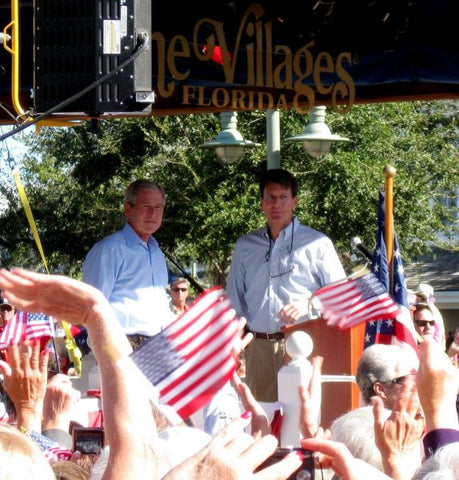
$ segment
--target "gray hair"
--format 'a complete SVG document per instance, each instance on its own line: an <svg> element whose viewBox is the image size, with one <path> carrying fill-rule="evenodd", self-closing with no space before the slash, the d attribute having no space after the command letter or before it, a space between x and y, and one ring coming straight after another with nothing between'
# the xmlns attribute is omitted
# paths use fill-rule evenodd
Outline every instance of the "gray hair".
<svg viewBox="0 0 459 480"><path fill-rule="evenodd" d="M459 478L459 442L455 442L446 445L437 450L431 457L424 461L416 471L411 480L453 480Z"/></svg>
<svg viewBox="0 0 459 480"><path fill-rule="evenodd" d="M136 205L136 200L138 193L142 190L146 189L158 191L162 194L165 203L166 197L165 191L162 186L157 183L147 179L138 179L129 184L124 193L124 202L132 206Z"/></svg>
<svg viewBox="0 0 459 480"><path fill-rule="evenodd" d="M331 428L332 436L333 440L343 443L347 447L354 457L363 460L379 470L383 471L381 454L375 443L373 407L368 406L354 409L342 415L333 421ZM389 417L391 410L384 409L385 418Z"/></svg>
<svg viewBox="0 0 459 480"><path fill-rule="evenodd" d="M399 346L395 345L375 344L365 349L357 365L356 380L365 404L369 403L371 397L375 394L373 386L375 382L386 382L394 378L396 367L402 359L403 351Z"/></svg>

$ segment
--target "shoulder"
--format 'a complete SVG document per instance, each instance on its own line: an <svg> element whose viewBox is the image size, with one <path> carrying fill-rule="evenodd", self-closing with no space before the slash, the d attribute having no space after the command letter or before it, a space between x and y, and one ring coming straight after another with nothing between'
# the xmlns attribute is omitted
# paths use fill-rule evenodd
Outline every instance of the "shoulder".
<svg viewBox="0 0 459 480"><path fill-rule="evenodd" d="M124 231L120 230L112 233L95 243L89 252L87 256L91 255L118 248L121 246L126 244L126 240L123 232Z"/></svg>
<svg viewBox="0 0 459 480"><path fill-rule="evenodd" d="M308 226L298 223L295 231L295 235L297 234L303 236L307 238L311 241L316 241L331 242L328 236L322 232L314 229Z"/></svg>
<svg viewBox="0 0 459 480"><path fill-rule="evenodd" d="M246 248L250 248L251 246L260 244L268 241L268 236L266 231L266 227L264 227L259 229L252 231L238 238L235 245L237 249Z"/></svg>

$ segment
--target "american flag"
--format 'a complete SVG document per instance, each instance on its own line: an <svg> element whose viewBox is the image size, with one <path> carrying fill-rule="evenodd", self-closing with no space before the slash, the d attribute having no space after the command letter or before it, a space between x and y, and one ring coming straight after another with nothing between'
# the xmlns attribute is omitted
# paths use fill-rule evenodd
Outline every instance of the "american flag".
<svg viewBox="0 0 459 480"><path fill-rule="evenodd" d="M28 433L32 440L39 445L42 450L45 457L50 463L61 460L69 460L73 453L68 449L60 445L46 436L33 431Z"/></svg>
<svg viewBox="0 0 459 480"><path fill-rule="evenodd" d="M148 379L159 390L160 402L172 406L184 420L205 405L232 376L236 368L235 349L239 340L238 329L234 311L222 288L216 287L207 291L192 304L190 309L150 340L139 347L132 355L133 360Z"/></svg>
<svg viewBox="0 0 459 480"><path fill-rule="evenodd" d="M375 318L394 319L399 312L398 306L391 298L384 287L379 281L375 275L370 273L356 278L349 278L342 282L328 285L322 287L314 293L314 297L319 300L320 304L318 307L321 312L323 318L326 319L328 325L335 325L342 329L346 329L363 322L369 321Z"/></svg>
<svg viewBox="0 0 459 480"><path fill-rule="evenodd" d="M53 322L51 318L41 313L30 313L18 311L5 327L0 337L0 350L6 349L13 344L18 344L27 340L39 338L43 339L44 338L48 339L54 335L54 331Z"/></svg>
<svg viewBox="0 0 459 480"><path fill-rule="evenodd" d="M386 320L381 317L376 317L366 325L364 348L376 343L389 344L397 344L403 348L407 346L411 347L416 353L418 351L414 327L409 308L405 284L403 264L397 239L394 231L393 250L393 274L392 291L390 291L390 284L388 262L385 241L385 195L381 191L379 197L378 220L378 227L376 237L376 246L373 257L372 266L372 271L390 294L395 302L400 306L400 313L395 320L390 319Z"/></svg>

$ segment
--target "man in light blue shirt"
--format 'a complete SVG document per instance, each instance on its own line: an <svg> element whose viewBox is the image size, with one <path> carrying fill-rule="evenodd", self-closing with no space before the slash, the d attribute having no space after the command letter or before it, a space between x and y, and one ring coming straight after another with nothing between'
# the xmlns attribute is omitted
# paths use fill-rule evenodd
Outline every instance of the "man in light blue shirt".
<svg viewBox="0 0 459 480"><path fill-rule="evenodd" d="M162 224L165 201L165 194L163 188L150 180L141 179L133 182L127 187L124 197L124 211L126 222L123 229L109 235L94 245L87 255L83 265L83 280L99 289L105 296L112 306L124 331L134 346L138 346L149 337L155 335L172 320L167 294L168 276L165 258L157 242L152 236Z"/></svg>
<svg viewBox="0 0 459 480"><path fill-rule="evenodd" d="M309 298L320 287L330 282L345 278L345 273L331 240L322 233L301 224L293 214L298 202L298 186L295 178L289 171L279 169L265 171L260 181L260 204L267 221L266 226L241 237L237 240L227 281L226 291L238 315L246 318L248 330L253 333L254 339L245 350L246 364L246 381L258 401L277 402L277 372L283 364L285 352L282 326L307 319L309 312Z"/></svg>

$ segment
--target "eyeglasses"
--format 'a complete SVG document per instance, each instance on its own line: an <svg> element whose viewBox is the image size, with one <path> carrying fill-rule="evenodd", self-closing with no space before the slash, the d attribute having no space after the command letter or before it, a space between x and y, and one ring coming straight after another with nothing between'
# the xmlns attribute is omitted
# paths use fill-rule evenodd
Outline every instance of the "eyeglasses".
<svg viewBox="0 0 459 480"><path fill-rule="evenodd" d="M188 288L182 288L174 287L176 288L172 288L172 291L176 293L180 292L184 292L188 291Z"/></svg>
<svg viewBox="0 0 459 480"><path fill-rule="evenodd" d="M271 267L270 263L273 244L270 234L269 237L269 246L268 250L265 255L265 261L268 265L269 277L271 279L277 278L291 273L294 269L294 265L291 264L291 259L293 247L294 235L294 223L292 220L291 225L291 234L290 245L287 249L288 255L288 263L290 268L288 270L275 274L271 274Z"/></svg>
<svg viewBox="0 0 459 480"><path fill-rule="evenodd" d="M14 309L10 306L1 306L0 309L2 311L11 311Z"/></svg>
<svg viewBox="0 0 459 480"><path fill-rule="evenodd" d="M387 381L383 383L387 383L401 385L403 384L407 376L406 375L404 376L398 377Z"/></svg>
<svg viewBox="0 0 459 480"><path fill-rule="evenodd" d="M435 320L415 320L414 322L420 327L424 327L428 326L428 325L433 327L435 324Z"/></svg>

